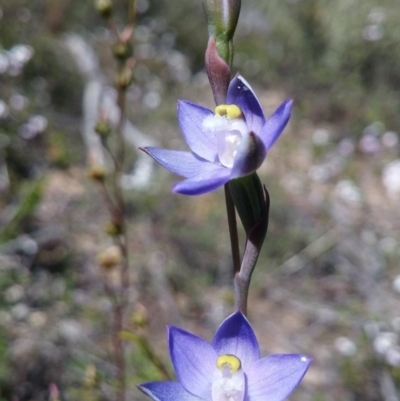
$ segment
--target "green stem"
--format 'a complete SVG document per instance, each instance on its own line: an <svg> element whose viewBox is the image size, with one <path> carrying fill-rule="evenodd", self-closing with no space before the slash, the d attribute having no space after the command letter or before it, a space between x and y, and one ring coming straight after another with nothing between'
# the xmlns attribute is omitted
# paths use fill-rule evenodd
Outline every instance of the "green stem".
<svg viewBox="0 0 400 401"><path fill-rule="evenodd" d="M240 269L240 257L239 242L237 226L235 206L233 200L228 184L225 184L225 198L227 211L227 215L229 228L231 246L233 265L233 270L235 275Z"/></svg>

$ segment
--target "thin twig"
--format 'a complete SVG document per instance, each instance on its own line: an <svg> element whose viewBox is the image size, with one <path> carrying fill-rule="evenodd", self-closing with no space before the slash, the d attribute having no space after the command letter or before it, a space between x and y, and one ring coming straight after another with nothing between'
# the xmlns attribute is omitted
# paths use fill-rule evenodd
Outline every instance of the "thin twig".
<svg viewBox="0 0 400 401"><path fill-rule="evenodd" d="M331 248L336 245L340 238L341 230L339 226L335 226L313 242L279 266L277 270L285 273L290 275L299 272L303 268L311 261L327 251Z"/></svg>

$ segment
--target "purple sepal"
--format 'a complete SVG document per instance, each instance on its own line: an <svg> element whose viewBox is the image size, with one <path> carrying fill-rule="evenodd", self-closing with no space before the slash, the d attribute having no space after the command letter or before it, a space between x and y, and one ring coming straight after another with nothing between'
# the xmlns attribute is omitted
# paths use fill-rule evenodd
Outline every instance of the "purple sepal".
<svg viewBox="0 0 400 401"><path fill-rule="evenodd" d="M155 159L159 163L164 167L174 173L187 178L192 177L196 175L204 168L205 160L201 158L190 152L173 150L151 147L146 147L141 149Z"/></svg>
<svg viewBox="0 0 400 401"><path fill-rule="evenodd" d="M226 168L215 165L210 165L214 167L206 171L200 171L200 174L177 183L173 187L173 191L179 193L187 195L198 195L209 192L223 185L230 180L231 176L231 170Z"/></svg>
<svg viewBox="0 0 400 401"><path fill-rule="evenodd" d="M302 380L312 361L308 356L296 354L284 354L280 355L271 355L258 360L250 369L247 373L248 383L248 396L251 401L282 401L288 397Z"/></svg>
<svg viewBox="0 0 400 401"><path fill-rule="evenodd" d="M288 99L283 102L276 110L267 121L263 127L259 135L264 144L267 151L270 149L279 137L285 128L290 118L293 101L292 99Z"/></svg>
<svg viewBox="0 0 400 401"><path fill-rule="evenodd" d="M182 385L178 382L174 382L150 382L141 384L137 386L141 391L156 401L198 401L202 399L195 396L184 389Z"/></svg>
<svg viewBox="0 0 400 401"><path fill-rule="evenodd" d="M202 158L211 162L215 162L217 155L217 142L214 133L209 131L205 131L203 127L203 122L205 118L213 115L213 113L208 109L185 100L180 100L178 103L178 120L181 131L187 144L193 152Z"/></svg>
<svg viewBox="0 0 400 401"><path fill-rule="evenodd" d="M169 343L169 350L174 368L179 381L186 390L201 398L207 399L211 399L211 386L213 373L216 368L215 364L217 357L216 353L209 343L202 339L188 332L176 327L172 326L168 329Z"/></svg>
<svg viewBox="0 0 400 401"><path fill-rule="evenodd" d="M258 341L252 328L246 317L239 311L230 316L222 322L216 333L212 342L212 345L218 355L227 354L232 354L238 357L241 361L242 368L245 372L250 367L260 358L260 351Z"/></svg>
<svg viewBox="0 0 400 401"><path fill-rule="evenodd" d="M256 133L259 133L266 121L264 115L262 108L254 92L248 83L241 75L237 74L230 84L228 89L227 100L227 104L236 104L242 111L245 117L249 130Z"/></svg>

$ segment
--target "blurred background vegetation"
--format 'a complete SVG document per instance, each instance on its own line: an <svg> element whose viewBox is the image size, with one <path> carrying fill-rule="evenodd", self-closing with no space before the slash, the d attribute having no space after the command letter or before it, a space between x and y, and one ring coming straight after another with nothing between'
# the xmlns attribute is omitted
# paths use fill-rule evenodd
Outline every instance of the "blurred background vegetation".
<svg viewBox="0 0 400 401"><path fill-rule="evenodd" d="M259 337L263 353L301 352L314 356L313 366L292 399L305 401L400 400L400 246L400 67L400 2L393 0L244 0L235 41L234 72L239 71L252 84L268 114L287 96L295 99L294 115L288 128L259 172L269 189L272 201L269 234L253 280L249 317ZM83 138L85 114L82 101L91 81L113 85L115 65L110 49L112 36L90 1L70 0L0 0L0 401L49 400L52 382L59 387L62 400L111 400L115 373L110 357L110 303L104 291L95 256L110 243L104 229L109 218L96 186L85 174L89 145ZM147 186L126 185L133 285L130 298L134 315L149 316L148 327L142 328L163 360L169 364L163 328L167 324L177 324L210 339L219 322L232 311L229 246L222 191L195 198L173 195L169 188L177 178L153 165ZM213 103L203 64L207 36L200 0L138 0L138 23L135 33L134 53L137 63L128 97L128 116L138 130L167 148L184 147L176 120L176 99L185 98L212 107ZM134 340L129 350L129 399L144 399L133 385L139 381L160 379L160 373L147 359L145 351ZM126 166L127 178L138 173L137 150L127 142L131 163ZM123 27L128 2L115 0L119 26ZM126 331L139 330L134 318Z"/></svg>

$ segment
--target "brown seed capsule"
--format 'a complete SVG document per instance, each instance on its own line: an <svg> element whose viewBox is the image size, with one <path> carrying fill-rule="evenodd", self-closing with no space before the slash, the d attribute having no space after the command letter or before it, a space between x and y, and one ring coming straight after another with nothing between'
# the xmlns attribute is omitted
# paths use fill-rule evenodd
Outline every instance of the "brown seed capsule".
<svg viewBox="0 0 400 401"><path fill-rule="evenodd" d="M111 133L111 126L108 120L102 118L98 120L94 127L95 131L100 137L105 138Z"/></svg>
<svg viewBox="0 0 400 401"><path fill-rule="evenodd" d="M104 167L98 164L92 164L94 165L90 165L87 169L87 176L92 179L94 180L103 182L106 176L106 171Z"/></svg>
<svg viewBox="0 0 400 401"><path fill-rule="evenodd" d="M96 0L95 2L95 6L98 12L105 18L110 18L113 12L113 4L111 0Z"/></svg>
<svg viewBox="0 0 400 401"><path fill-rule="evenodd" d="M121 89L125 89L131 84L133 76L132 67L131 69L128 65L117 75L115 83L117 87Z"/></svg>
<svg viewBox="0 0 400 401"><path fill-rule="evenodd" d="M143 328L147 327L148 323L148 314L147 310L142 304L138 304L135 309L131 316L131 320L134 326L138 328Z"/></svg>
<svg viewBox="0 0 400 401"><path fill-rule="evenodd" d="M105 225L104 229L105 233L113 237L120 235L122 232L122 226L121 222L117 221L110 221Z"/></svg>
<svg viewBox="0 0 400 401"><path fill-rule="evenodd" d="M132 50L131 43L128 41L124 41L120 40L112 46L112 50L115 57L116 58L123 61L129 58L132 54Z"/></svg>
<svg viewBox="0 0 400 401"><path fill-rule="evenodd" d="M120 265L121 261L122 261L122 257L120 248L117 246L110 246L99 254L97 258L100 266L108 270Z"/></svg>

